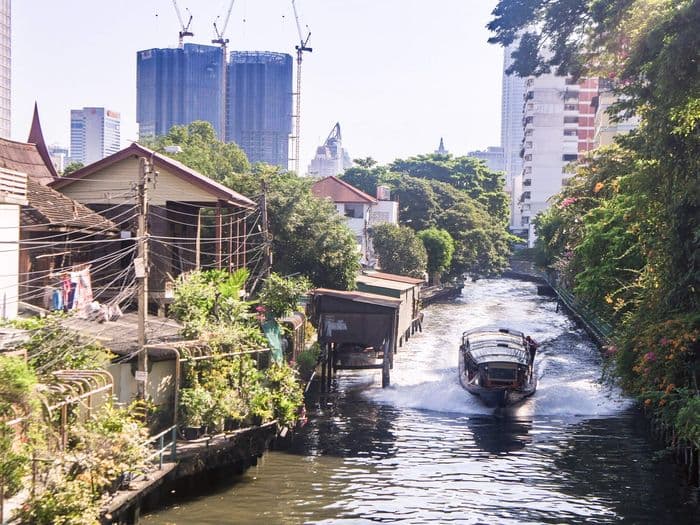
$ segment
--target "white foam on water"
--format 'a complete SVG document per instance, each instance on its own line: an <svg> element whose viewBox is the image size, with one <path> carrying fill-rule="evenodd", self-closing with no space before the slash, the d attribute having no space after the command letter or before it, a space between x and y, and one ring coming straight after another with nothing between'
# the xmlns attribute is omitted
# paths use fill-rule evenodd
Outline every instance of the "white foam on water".
<svg viewBox="0 0 700 525"><path fill-rule="evenodd" d="M465 391L459 383L457 371L458 349L463 331L483 325L500 325L523 331L541 344L536 363L540 379L537 391L532 397L509 409L519 416L600 416L616 414L629 407L632 402L621 394L619 389L601 382L601 360L599 351L586 335L575 327L569 318L556 310L556 302L537 296L535 284L503 279L478 281L467 286L459 301L434 305L425 310L424 332L413 336L398 352L391 375L391 387L384 389L373 387L363 391L373 401L399 407L469 415L491 414L495 409L486 407L474 396Z"/></svg>

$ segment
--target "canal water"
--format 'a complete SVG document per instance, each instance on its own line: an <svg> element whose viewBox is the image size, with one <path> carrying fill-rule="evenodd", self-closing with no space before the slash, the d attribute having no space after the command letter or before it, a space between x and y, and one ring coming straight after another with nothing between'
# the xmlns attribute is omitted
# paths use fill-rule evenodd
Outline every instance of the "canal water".
<svg viewBox="0 0 700 525"><path fill-rule="evenodd" d="M397 353L390 389L380 389L381 377L373 372L340 372L331 394L312 398L308 423L281 449L267 453L258 465L222 484L202 488L201 494L181 494L177 504L143 518L147 524L322 523L452 523L459 524L620 523L681 524L700 523L697 489L686 486L678 468L664 458L658 444L652 442L641 416L616 388L605 383L599 353L588 337L557 309L553 300L537 296L534 284L505 279L470 282L456 301L433 305L425 311L424 332L416 335ZM541 344L536 362L540 379L536 395L515 407L497 411L484 407L460 387L457 375L457 349L462 331L486 324L503 324L526 332Z"/></svg>

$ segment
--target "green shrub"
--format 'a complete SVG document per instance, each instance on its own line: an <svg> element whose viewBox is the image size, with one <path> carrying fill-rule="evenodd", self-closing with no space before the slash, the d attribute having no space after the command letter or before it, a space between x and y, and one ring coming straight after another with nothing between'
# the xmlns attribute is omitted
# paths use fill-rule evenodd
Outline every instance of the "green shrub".
<svg viewBox="0 0 700 525"><path fill-rule="evenodd" d="M273 272L265 281L259 295L259 299L261 303L274 317L279 318L292 313L297 307L300 300L312 287L311 282L305 277L301 277L285 278Z"/></svg>
<svg viewBox="0 0 700 525"><path fill-rule="evenodd" d="M300 376L303 380L308 381L316 367L320 356L320 348L318 343L314 343L308 348L299 353L296 359L296 365Z"/></svg>

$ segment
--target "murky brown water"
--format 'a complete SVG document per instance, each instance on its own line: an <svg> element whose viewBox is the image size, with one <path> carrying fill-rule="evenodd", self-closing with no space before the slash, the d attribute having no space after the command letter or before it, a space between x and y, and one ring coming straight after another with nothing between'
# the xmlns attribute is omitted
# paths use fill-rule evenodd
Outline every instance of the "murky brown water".
<svg viewBox="0 0 700 525"><path fill-rule="evenodd" d="M457 302L432 306L426 311L425 329L398 352L390 389L381 390L379 377L370 372L341 373L331 394L311 400L310 420L282 450L268 452L258 466L225 483L203 488L200 495L184 495L178 504L143 518L147 524L322 523L627 523L682 524L699 523L698 490L686 487L676 466L657 459L658 446L650 441L643 420L619 391L600 383L601 365L597 349L549 300L536 296L533 284L507 280L492 280L469 284ZM536 395L516 407L499 412L483 407L459 386L456 369L458 339L464 329L491 323L505 324L533 335L542 345L538 360L540 383Z"/></svg>

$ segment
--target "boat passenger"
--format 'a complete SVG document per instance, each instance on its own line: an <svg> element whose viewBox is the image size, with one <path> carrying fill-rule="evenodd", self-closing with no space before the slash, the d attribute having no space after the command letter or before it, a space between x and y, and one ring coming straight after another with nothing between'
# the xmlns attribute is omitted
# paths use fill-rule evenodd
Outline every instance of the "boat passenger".
<svg viewBox="0 0 700 525"><path fill-rule="evenodd" d="M534 360L537 349L539 346L530 336L526 336L525 339L526 344L530 354L530 364L534 363Z"/></svg>

